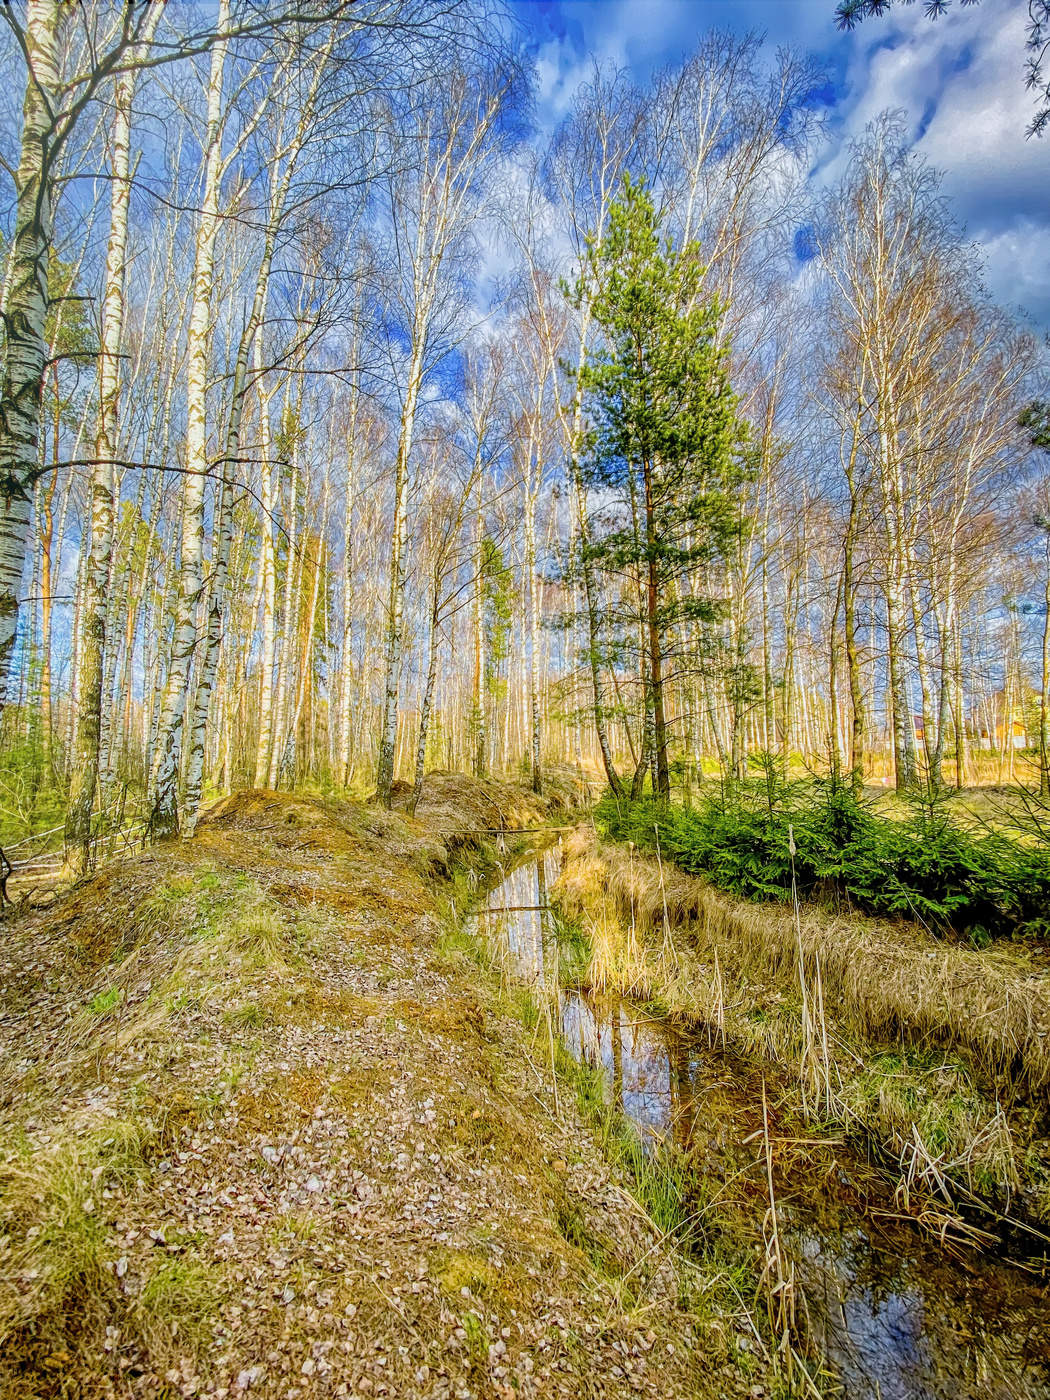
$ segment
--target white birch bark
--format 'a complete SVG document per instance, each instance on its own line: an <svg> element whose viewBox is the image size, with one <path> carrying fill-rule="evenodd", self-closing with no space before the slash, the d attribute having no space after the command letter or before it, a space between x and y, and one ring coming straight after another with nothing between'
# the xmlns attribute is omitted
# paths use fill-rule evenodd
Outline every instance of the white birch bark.
<svg viewBox="0 0 1050 1400"><path fill-rule="evenodd" d="M395 471L393 513L391 531L390 573L384 655L384 693L377 776L377 798L389 807L393 777L398 714L398 697L403 638L403 615L406 572L408 463L411 450L416 407L422 375L422 337L417 336L414 340L401 422Z"/></svg>
<svg viewBox="0 0 1050 1400"><path fill-rule="evenodd" d="M356 376L351 388L350 419L347 437L346 489L344 513L342 597L342 637L339 706L339 741L337 767L339 781L344 785L348 784L351 771L352 737L352 717L354 693L351 662L354 616L354 514L357 468L357 420L360 396Z"/></svg>
<svg viewBox="0 0 1050 1400"><path fill-rule="evenodd" d="M28 0L25 23L25 56L28 68L24 102L20 158L15 177L15 218L3 315L6 333L0 397L0 700L2 714L18 627L19 599L28 541L34 480L37 472L41 397L47 355L45 328L48 305L48 256L52 234L52 197L48 167L59 79L57 46L61 7L58 0Z"/></svg>
<svg viewBox="0 0 1050 1400"><path fill-rule="evenodd" d="M485 602L487 584L484 547L484 478L478 470L478 500L475 521L473 555L475 575L472 602L472 615L474 638L473 709L474 713L473 738L473 773L478 778L486 777L488 768L487 661L487 648ZM480 467L481 445L479 438L476 465Z"/></svg>
<svg viewBox="0 0 1050 1400"><path fill-rule="evenodd" d="M116 79L111 144L111 213L106 259L99 364L99 410L91 484L90 529L82 615L83 632L79 682L79 709L73 755L72 778L65 826L66 866L71 877L82 875L90 863L91 820L100 762L103 690L105 671L107 601L114 561L115 465L121 380L120 357L124 329L128 218L131 190L130 152L135 73L133 66ZM164 5L153 2L143 33L143 44L149 45Z"/></svg>
<svg viewBox="0 0 1050 1400"><path fill-rule="evenodd" d="M293 451L290 473L287 525L287 544L282 611L282 627L278 642L277 672L273 721L273 737L268 774L268 785L273 789L279 785L282 766L286 719L288 706L289 662L295 637L295 617L297 617L298 587L301 565L298 526L300 505L298 496L299 478L297 451Z"/></svg>
<svg viewBox="0 0 1050 1400"><path fill-rule="evenodd" d="M205 491L208 471L206 406L212 298L221 174L221 117L226 44L221 38L213 45L208 86L204 181L196 243L192 301L187 341L187 426L179 587L176 605L175 629L153 765L150 807L150 830L158 839L178 834L178 783L191 665L198 638L198 612L203 588ZM221 31L229 24L229 0L220 0L218 25Z"/></svg>
<svg viewBox="0 0 1050 1400"><path fill-rule="evenodd" d="M412 190L392 193L392 212L409 266L407 298L411 341L402 401L390 536L390 570L384 653L384 690L377 772L376 799L389 807L397 746L399 685L403 645L403 619L407 538L407 487L417 405L424 378L444 265L468 221L476 174L486 156L500 104L497 95L474 92L465 74L455 73L435 96L440 105L435 112L426 111L415 134L420 169Z"/></svg>
<svg viewBox="0 0 1050 1400"><path fill-rule="evenodd" d="M274 503L272 466L270 459L270 395L260 387L259 432L261 467L262 543L262 615L260 655L259 728L254 780L255 787L263 787L267 785L273 740L273 677L276 641L275 619L276 605L276 567L273 514ZM256 369L262 367L261 332L257 335L254 353Z"/></svg>
<svg viewBox="0 0 1050 1400"><path fill-rule="evenodd" d="M315 56L312 81L303 101L290 141L277 157L284 162L274 181L251 311L239 343L233 379L224 459L222 463L216 517L216 534L212 580L206 608L205 649L195 693L188 739L183 824L186 834L194 833L203 787L206 730L223 635L230 556L233 534L234 480L236 476L248 383L248 357L264 318L274 252L295 167L313 117L318 89L336 33L334 27L321 54Z"/></svg>

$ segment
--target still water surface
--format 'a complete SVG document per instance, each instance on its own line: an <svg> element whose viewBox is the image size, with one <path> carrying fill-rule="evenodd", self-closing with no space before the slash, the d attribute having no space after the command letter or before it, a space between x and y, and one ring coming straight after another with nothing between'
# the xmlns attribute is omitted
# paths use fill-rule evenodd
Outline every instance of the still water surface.
<svg viewBox="0 0 1050 1400"><path fill-rule="evenodd" d="M820 1167L789 1153L779 1161L777 1191L781 1234L802 1287L811 1332L841 1382L846 1400L1050 1400L1050 1294L1046 1285L1004 1261L968 1251L952 1257L907 1222L893 1218L893 1197L872 1186L871 1172L839 1148L832 1159L824 1148ZM648 1141L672 1141L715 1171L756 1152L746 1142L761 1124L761 1074L702 1037L689 1036L635 1004L613 997L592 998L564 988L559 994L560 1030L571 1053L603 1070L608 1093ZM527 983L552 983L556 976L557 943L548 909L548 894L560 870L560 850L552 846L529 855L493 881L470 918L476 935L500 948L514 975Z"/></svg>

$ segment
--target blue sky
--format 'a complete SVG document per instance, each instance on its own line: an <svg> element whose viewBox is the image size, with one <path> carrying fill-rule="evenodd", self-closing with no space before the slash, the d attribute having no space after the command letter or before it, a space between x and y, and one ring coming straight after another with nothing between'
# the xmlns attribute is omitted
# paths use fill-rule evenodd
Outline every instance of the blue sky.
<svg viewBox="0 0 1050 1400"><path fill-rule="evenodd" d="M811 178L817 188L836 178L849 140L884 108L903 111L915 145L944 174L944 187L956 216L984 253L988 285L1001 303L1028 315L1039 330L1050 331L1050 137L1028 140L1024 134L1034 108L1023 82L1026 0L982 0L977 7L958 7L937 22L924 18L921 5L896 6L887 18L867 21L851 34L840 34L834 23L835 0L513 0L540 70L537 115L544 127L556 124L595 56L625 67L639 80L690 51L699 35L714 27L765 33L770 51L783 44L807 51L826 62L831 76L828 139L816 157Z"/></svg>

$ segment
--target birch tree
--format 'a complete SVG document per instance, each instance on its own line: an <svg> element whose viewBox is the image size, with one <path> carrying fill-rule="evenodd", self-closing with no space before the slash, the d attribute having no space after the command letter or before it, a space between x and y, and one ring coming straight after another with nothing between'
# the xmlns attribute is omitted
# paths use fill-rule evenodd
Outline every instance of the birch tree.
<svg viewBox="0 0 1050 1400"><path fill-rule="evenodd" d="M206 403L208 383L212 288L216 240L220 226L219 207L221 180L229 161L222 158L223 90L227 43L219 38L212 47L206 94L203 179L196 242L186 360L187 426L180 548L180 576L172 647L153 763L150 803L150 830L159 839L178 831L178 779L192 659L197 642L197 615L204 583L205 492L209 466ZM228 23L230 0L219 0L219 27Z"/></svg>
<svg viewBox="0 0 1050 1400"><path fill-rule="evenodd" d="M154 5L66 6L59 0L26 0L24 12L5 4L0 12L13 34L25 66L25 90L18 165L14 177L15 219L3 294L5 335L0 391L0 497L5 505L0 522L0 698L3 702L18 625L18 596L25 562L33 485L37 475L42 391L47 359L45 325L49 304L49 259L53 246L53 214L57 165L64 147L78 129L100 90L128 68L169 64L208 50L216 33L212 25L167 32L159 43ZM224 10L228 32L252 33L280 20L277 14L264 18L250 5L243 3L232 25L228 5ZM148 46L142 43L147 24L154 29Z"/></svg>
<svg viewBox="0 0 1050 1400"><path fill-rule="evenodd" d="M99 367L99 408L92 475L88 556L82 605L85 621L79 675L79 705L65 833L67 870L73 878L83 873L89 864L92 812L100 759L108 584L111 574L114 539L115 470L121 375L120 362L125 316L125 291L130 195L132 110L137 69L133 66L116 78L111 146L111 189L110 228L106 256ZM162 5L153 0L143 26L142 47L148 47L162 12Z"/></svg>
<svg viewBox="0 0 1050 1400"><path fill-rule="evenodd" d="M395 254L393 301L408 342L405 362L396 368L400 408L391 515L388 605L385 625L383 710L377 773L377 800L389 806L393 779L401 662L408 520L407 491L417 409L423 387L457 335L463 311L463 266L473 247L472 227L481 209L480 175L499 147L498 117L512 73L480 74L462 70L445 76L413 96L413 108L406 114L407 135L396 139L411 172L399 162L388 187L389 226Z"/></svg>

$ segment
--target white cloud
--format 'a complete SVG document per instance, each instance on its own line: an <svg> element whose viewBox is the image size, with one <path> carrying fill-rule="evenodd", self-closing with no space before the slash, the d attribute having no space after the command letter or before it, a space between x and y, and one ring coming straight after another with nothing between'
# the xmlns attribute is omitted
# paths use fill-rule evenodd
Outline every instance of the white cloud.
<svg viewBox="0 0 1050 1400"><path fill-rule="evenodd" d="M579 59L563 44L552 41L540 47L535 60L536 82L536 97L535 116L541 132L548 135L555 129L571 108L574 94L580 85L590 74L592 67L590 58Z"/></svg>
<svg viewBox="0 0 1050 1400"><path fill-rule="evenodd" d="M901 110L915 147L943 176L943 188L953 212L987 257L987 281L996 298L1013 309L1021 307L1041 325L1050 324L1050 141L1025 138L1033 113L1032 95L1023 84L1026 9L1012 0L983 0L978 7L953 9L941 20L927 20L920 6L895 7L887 19L866 22L854 35L846 79L847 90L836 121L838 138L820 163L818 182L833 182L846 162L848 140L885 109Z"/></svg>
<svg viewBox="0 0 1050 1400"><path fill-rule="evenodd" d="M840 99L832 110L828 144L819 156L812 180L816 188L835 181L846 163L849 141L885 109L901 110L914 145L942 174L953 211L987 256L989 285L1006 304L1023 306L1042 326L1050 325L1046 267L1050 262L1050 139L1025 139L1035 106L1023 80L1026 6L1017 0L983 0L973 8L954 4L942 19L928 20L921 4L895 5L886 17L865 21L851 34L838 34L834 24L834 0L562 0L557 28L547 25L539 55L539 120L547 134L568 109L576 85L590 76L593 59L625 65L643 84L654 68L683 57L712 27L765 31L770 46L789 43L822 55L840 75Z"/></svg>
<svg viewBox="0 0 1050 1400"><path fill-rule="evenodd" d="M986 258L985 279L996 300L1007 309L1024 311L1042 328L1050 327L1050 257L1048 253L1050 234L1046 225L1022 218L1013 226L982 241L982 249Z"/></svg>
<svg viewBox="0 0 1050 1400"><path fill-rule="evenodd" d="M1023 83L1024 12L1013 6L1005 10L1001 1L991 5L968 68L951 76L944 86L934 114L918 145L934 164L945 171L945 187L966 220L976 229L992 228L1021 217L1050 219L1050 143L1024 135L1035 111L1032 96Z"/></svg>

